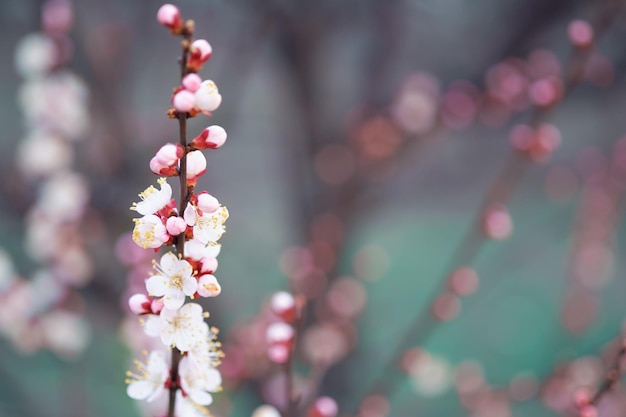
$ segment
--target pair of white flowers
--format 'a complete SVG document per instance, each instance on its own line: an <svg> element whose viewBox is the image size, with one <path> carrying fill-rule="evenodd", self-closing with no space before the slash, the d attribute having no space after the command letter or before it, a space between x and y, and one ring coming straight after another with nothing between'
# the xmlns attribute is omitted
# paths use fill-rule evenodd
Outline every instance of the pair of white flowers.
<svg viewBox="0 0 626 417"><path fill-rule="evenodd" d="M131 398L151 402L162 396L166 391L166 383L169 378L170 367L164 351L151 351L146 364L137 363L138 374L128 373L132 379L127 388L127 393ZM220 373L213 367L209 365L196 363L190 355L181 359L179 366L180 387L182 391L193 403L204 406L212 404L213 399L211 393L219 390L222 380Z"/></svg>
<svg viewBox="0 0 626 417"><path fill-rule="evenodd" d="M144 248L156 249L172 239L172 237L184 232L187 226L192 227L194 240L196 240L205 246L214 245L221 237L225 231L224 224L228 217L228 211L226 207L220 206L219 202L214 197L207 193L198 194L196 204L188 204L182 217L172 216L164 220L157 214L171 203L172 189L164 177L157 180L161 186L161 191L151 186L138 196L143 200L134 204L131 208L144 216L134 220L135 224L132 237L136 244Z"/></svg>

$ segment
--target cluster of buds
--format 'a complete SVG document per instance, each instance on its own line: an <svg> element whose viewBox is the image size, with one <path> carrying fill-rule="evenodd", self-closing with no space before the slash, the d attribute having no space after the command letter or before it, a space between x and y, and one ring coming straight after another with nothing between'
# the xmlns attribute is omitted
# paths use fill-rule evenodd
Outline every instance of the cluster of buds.
<svg viewBox="0 0 626 417"><path fill-rule="evenodd" d="M218 242L225 231L224 224L228 217L228 210L206 191L196 192L195 188L198 178L205 173L207 162L201 150L218 148L224 144L227 134L220 126L210 126L189 143L183 136L178 144L168 143L160 148L150 162L151 171L161 176L158 180L159 190L152 185L139 195L140 200L130 207L142 217L136 218L132 239L141 248L157 251L163 246L171 246L173 250L163 253L158 262L153 260L153 271L145 280L145 292L133 294L129 300L129 309L135 314L143 317L142 323L146 334L160 340L162 346L147 353L146 364L138 363L138 373L129 373L127 393L131 398L153 402L168 390L177 394L176 415L186 415L185 409L197 410L212 403L212 393L221 390L222 377L217 368L223 355L216 339L218 329L208 326L204 319L209 316L198 303L186 303L188 297L192 300L202 297L214 297L220 294L222 288L214 274L218 266L217 260L221 247ZM166 3L157 13L157 20L171 30L172 34L183 36L183 73L181 85L174 89L169 115L183 125L188 118L201 114L209 115L221 104L221 97L213 81L202 81L196 73L211 56L211 48L207 40L192 40L194 25L192 21L183 22L177 7ZM178 204L172 196L172 189L166 177L180 176L183 197ZM165 353L168 348L173 349L171 361Z"/></svg>
<svg viewBox="0 0 626 417"><path fill-rule="evenodd" d="M266 339L268 347L268 358L273 362L279 364L286 364L291 358L295 340L295 331L293 326L298 319L299 313L296 301L290 293L282 291L274 294L271 299L271 310L280 320L273 323L268 326L266 332Z"/></svg>
<svg viewBox="0 0 626 417"><path fill-rule="evenodd" d="M84 138L88 125L88 92L83 80L65 67L71 56L71 43L68 34L72 26L72 4L66 0L48 0L41 3L41 31L27 35L18 43L15 53L15 68L23 80L18 89L18 102L25 118L26 134L19 142L16 156L18 172L29 181L29 188L39 189L33 204L28 210L25 222L26 254L39 264L37 270L28 280L17 274L10 258L3 252L0 256L0 333L11 341L21 352L49 349L62 356L74 356L82 352L89 340L89 327L82 313L82 299L74 288L85 285L91 279L92 263L80 233L89 199L87 184L83 177L72 169L74 158L74 143Z"/></svg>
<svg viewBox="0 0 626 417"><path fill-rule="evenodd" d="M560 130L553 125L545 123L536 128L526 125L516 125L511 131L510 135L511 145L516 152L534 162L542 162L548 159L551 155L558 147L561 141Z"/></svg>

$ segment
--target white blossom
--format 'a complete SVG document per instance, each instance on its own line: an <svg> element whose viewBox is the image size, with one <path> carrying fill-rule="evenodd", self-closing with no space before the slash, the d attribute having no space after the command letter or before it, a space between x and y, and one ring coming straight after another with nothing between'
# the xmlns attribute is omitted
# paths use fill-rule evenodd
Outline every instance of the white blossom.
<svg viewBox="0 0 626 417"><path fill-rule="evenodd" d="M150 353L146 366L136 361L139 374L127 374L132 378L127 388L127 393L131 398L139 400L145 400L149 402L153 401L162 395L165 390L165 383L169 376L169 368L165 358L164 352L160 351L154 351Z"/></svg>
<svg viewBox="0 0 626 417"><path fill-rule="evenodd" d="M202 405L210 405L213 400L211 393L219 390L222 382L221 374L214 368L210 366L198 366L185 357L181 361L179 367L179 371L181 386L185 393L196 403Z"/></svg>
<svg viewBox="0 0 626 417"><path fill-rule="evenodd" d="M146 215L154 214L165 207L171 200L172 196L172 187L167 183L166 178L162 177L157 180L162 189L158 190L153 186L150 186L139 195L142 201L133 204L130 210L135 210L140 214L145 216Z"/></svg>
<svg viewBox="0 0 626 417"><path fill-rule="evenodd" d="M134 242L145 249L150 248L158 248L168 241L170 237L167 233L166 227L158 216L151 214L138 219L133 219L135 225L132 236Z"/></svg>
<svg viewBox="0 0 626 417"><path fill-rule="evenodd" d="M204 258L216 258L219 254L221 249L221 245L217 243L213 242L204 243L196 239L192 239L185 242L185 248L184 246L185 256L194 260L199 261Z"/></svg>
<svg viewBox="0 0 626 417"><path fill-rule="evenodd" d="M204 321L204 317L202 308L199 304L193 303L184 304L179 310L163 309L159 316L152 316L145 322L145 330L148 335L153 336L159 336L165 345L175 347L184 352L189 350L196 342L207 335L209 331L208 325Z"/></svg>
<svg viewBox="0 0 626 417"><path fill-rule="evenodd" d="M150 296L164 296L163 301L166 308L171 309L175 309L180 308L183 304L186 296L191 296L196 292L197 282L193 275L193 271L191 266L187 261L178 259L171 251L162 256L160 263L155 266L159 274L150 277L145 284Z"/></svg>
<svg viewBox="0 0 626 417"><path fill-rule="evenodd" d="M208 213L202 212L201 216L197 209L190 204L184 213L184 218L188 225L193 226L193 235L195 239L205 244L209 244L209 242L217 242L225 231L225 227L224 224L229 215L228 210L225 206L220 207L218 210L212 213ZM193 209L189 209L190 205Z"/></svg>

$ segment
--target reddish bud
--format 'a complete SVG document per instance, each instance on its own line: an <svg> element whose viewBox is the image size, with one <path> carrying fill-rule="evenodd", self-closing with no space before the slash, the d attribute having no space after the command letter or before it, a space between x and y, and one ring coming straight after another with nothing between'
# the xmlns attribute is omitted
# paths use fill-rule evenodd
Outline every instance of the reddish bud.
<svg viewBox="0 0 626 417"><path fill-rule="evenodd" d="M168 166L163 164L159 162L156 156L151 159L150 164L150 168L152 171L154 173L161 176L177 176L179 172L177 166Z"/></svg>
<svg viewBox="0 0 626 417"><path fill-rule="evenodd" d="M159 9L157 13L157 21L164 26L169 28L173 34L181 34L184 27L184 23L181 16L179 9L175 6L171 4L163 4Z"/></svg>
<svg viewBox="0 0 626 417"><path fill-rule="evenodd" d="M133 314L139 315L148 314L152 313L151 304L152 300L147 295L143 294L135 294L129 298L128 303L130 309Z"/></svg>
<svg viewBox="0 0 626 417"><path fill-rule="evenodd" d="M206 171L207 164L206 159L203 154L199 151L192 151L187 154L187 179L189 184L194 184L199 176L203 175Z"/></svg>
<svg viewBox="0 0 626 417"><path fill-rule="evenodd" d="M213 213L219 209L221 205L217 199L211 195L206 192L201 192L197 197L197 206L202 212L209 213Z"/></svg>
<svg viewBox="0 0 626 417"><path fill-rule="evenodd" d="M216 149L222 146L225 142L227 138L227 134L225 130L220 126L216 125L212 125L203 130L198 136L191 141L191 145L197 149Z"/></svg>
<svg viewBox="0 0 626 417"><path fill-rule="evenodd" d="M151 305L151 310L152 314L160 314L164 307L164 304L162 300L160 299L153 299Z"/></svg>
<svg viewBox="0 0 626 417"><path fill-rule="evenodd" d="M273 294L271 300L271 308L274 313L284 320L288 322L294 322L297 318L297 312L295 300L293 296L289 293L283 291Z"/></svg>
<svg viewBox="0 0 626 417"><path fill-rule="evenodd" d="M568 36L571 43L575 46L581 48L588 47L593 43L594 31L591 25L587 21L583 20L574 20L569 24L568 29Z"/></svg>
<svg viewBox="0 0 626 417"><path fill-rule="evenodd" d="M313 405L309 409L307 413L307 417L336 417L338 410L338 406L335 400L329 397L325 396L317 399Z"/></svg>
<svg viewBox="0 0 626 417"><path fill-rule="evenodd" d="M204 63L211 57L212 53L212 48L210 44L206 40L202 39L198 39L193 42L190 46L189 51L189 57L187 65L188 69L192 71L199 71Z"/></svg>

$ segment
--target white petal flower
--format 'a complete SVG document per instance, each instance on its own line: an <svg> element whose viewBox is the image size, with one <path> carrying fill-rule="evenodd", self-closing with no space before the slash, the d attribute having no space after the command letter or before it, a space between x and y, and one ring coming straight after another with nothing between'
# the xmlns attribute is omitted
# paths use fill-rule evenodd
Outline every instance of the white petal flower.
<svg viewBox="0 0 626 417"><path fill-rule="evenodd" d="M213 213L203 213L202 216L197 216L193 230L194 239L206 244L218 241L221 237L225 230L224 224L229 215L227 208L223 206Z"/></svg>
<svg viewBox="0 0 626 417"><path fill-rule="evenodd" d="M189 303L184 305L178 310L163 309L160 315L163 323L160 332L161 341L166 345L176 347L183 352L188 351L197 341L206 336L209 331L208 325L204 321L204 317L202 308L199 304L193 303Z"/></svg>
<svg viewBox="0 0 626 417"><path fill-rule="evenodd" d="M223 352L218 348L222 345L217 340L217 330L211 329L208 333L191 347L187 353L187 356L191 362L200 367L216 367L221 363L221 359L223 356Z"/></svg>
<svg viewBox="0 0 626 417"><path fill-rule="evenodd" d="M158 216L151 214L138 219L134 219L135 225L132 236L134 242L145 249L150 248L158 248L168 241L170 237L167 233L166 227Z"/></svg>
<svg viewBox="0 0 626 417"><path fill-rule="evenodd" d="M211 80L204 80L201 84L199 89L195 93L195 103L196 108L202 111L206 112L210 112L215 110L221 105L222 98L215 83Z"/></svg>
<svg viewBox="0 0 626 417"><path fill-rule="evenodd" d="M211 274L205 274L200 277L197 282L197 290L200 296L205 297L214 297L218 296L221 292L221 287L215 276Z"/></svg>
<svg viewBox="0 0 626 417"><path fill-rule="evenodd" d="M192 151L187 154L187 176L188 180L198 177L202 175L206 172L207 162L205 157L201 151Z"/></svg>
<svg viewBox="0 0 626 417"><path fill-rule="evenodd" d="M204 258L216 258L219 254L221 249L221 245L217 243L213 242L204 243L196 239L192 239L185 242L184 252L186 257L198 261L202 260Z"/></svg>
<svg viewBox="0 0 626 417"><path fill-rule="evenodd" d="M127 393L131 398L139 400L146 400L150 402L158 398L165 390L164 386L169 376L169 368L165 358L164 352L158 351L151 352L146 365L136 362L139 374L128 373L132 379L127 388Z"/></svg>
<svg viewBox="0 0 626 417"><path fill-rule="evenodd" d="M180 363L179 368L179 372L182 388L195 403L202 405L210 405L213 400L210 392L215 392L219 390L222 382L221 374L214 368L210 366L198 366L190 361L189 358L183 358Z"/></svg>
<svg viewBox="0 0 626 417"><path fill-rule="evenodd" d="M150 186L139 195L142 201L133 204L131 209L136 211L143 216L148 215L155 214L169 203L172 197L172 188L163 177L158 179L158 182L161 186L161 191L157 190L154 186Z"/></svg>
<svg viewBox="0 0 626 417"><path fill-rule="evenodd" d="M180 308L183 304L186 296L191 296L196 292L197 282L193 275L193 271L191 266L187 261L178 259L171 251L162 256L160 263L156 265L158 273L147 280L146 285L149 295L159 297L164 296L163 301L166 308L171 309L175 309Z"/></svg>

